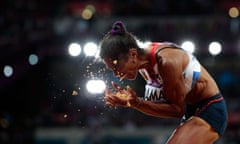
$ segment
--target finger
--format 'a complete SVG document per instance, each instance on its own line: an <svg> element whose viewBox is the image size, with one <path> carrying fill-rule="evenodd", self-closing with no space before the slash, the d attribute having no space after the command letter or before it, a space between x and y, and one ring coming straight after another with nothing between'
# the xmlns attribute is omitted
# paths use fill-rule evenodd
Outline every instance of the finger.
<svg viewBox="0 0 240 144"><path fill-rule="evenodd" d="M127 84L127 88L126 88L128 92L132 93L133 92L132 88L128 85Z"/></svg>
<svg viewBox="0 0 240 144"><path fill-rule="evenodd" d="M121 87L114 82L112 80L112 85L115 89L119 91L123 90Z"/></svg>
<svg viewBox="0 0 240 144"><path fill-rule="evenodd" d="M112 90L106 89L105 90L105 96L104 97L110 96L114 95L115 92L110 91Z"/></svg>
<svg viewBox="0 0 240 144"><path fill-rule="evenodd" d="M135 92L128 84L127 89L127 91L132 94L135 94Z"/></svg>
<svg viewBox="0 0 240 144"><path fill-rule="evenodd" d="M118 96L113 95L109 95L105 97L106 102L114 106L125 106L126 104L126 100L124 100L118 97Z"/></svg>
<svg viewBox="0 0 240 144"><path fill-rule="evenodd" d="M106 96L105 99L105 101L110 103L114 104L115 102L114 98L111 96Z"/></svg>
<svg viewBox="0 0 240 144"><path fill-rule="evenodd" d="M114 101L115 100L109 99L105 102L106 104L107 105L113 107L115 107L119 105L119 104Z"/></svg>
<svg viewBox="0 0 240 144"><path fill-rule="evenodd" d="M131 90L131 88L128 84L127 86L127 90Z"/></svg>
<svg viewBox="0 0 240 144"><path fill-rule="evenodd" d="M115 107L115 105L109 102L106 102L106 105L111 107Z"/></svg>
<svg viewBox="0 0 240 144"><path fill-rule="evenodd" d="M109 95L111 92L107 87L105 90L105 95Z"/></svg>
<svg viewBox="0 0 240 144"><path fill-rule="evenodd" d="M107 101L111 100L111 96L110 95L106 95L104 98L106 102Z"/></svg>

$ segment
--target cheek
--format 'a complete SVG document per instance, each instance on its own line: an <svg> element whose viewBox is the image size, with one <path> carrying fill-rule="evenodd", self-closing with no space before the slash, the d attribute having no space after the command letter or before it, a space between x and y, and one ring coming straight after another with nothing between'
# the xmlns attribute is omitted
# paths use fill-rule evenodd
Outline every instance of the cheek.
<svg viewBox="0 0 240 144"><path fill-rule="evenodd" d="M127 63L124 68L124 69L126 72L131 71L131 72L134 71L138 71L138 70L135 64L129 63Z"/></svg>

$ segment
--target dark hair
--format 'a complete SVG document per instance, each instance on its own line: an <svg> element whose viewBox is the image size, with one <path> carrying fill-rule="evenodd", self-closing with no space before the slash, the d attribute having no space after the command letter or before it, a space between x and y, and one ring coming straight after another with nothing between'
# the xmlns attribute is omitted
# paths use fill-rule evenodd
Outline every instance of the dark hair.
<svg viewBox="0 0 240 144"><path fill-rule="evenodd" d="M124 24L120 21L117 21L113 23L112 28L103 38L100 43L100 57L103 58L107 58L118 59L120 55L126 55L131 48L136 48L138 49L139 47L136 40L137 40L135 36L128 32Z"/></svg>

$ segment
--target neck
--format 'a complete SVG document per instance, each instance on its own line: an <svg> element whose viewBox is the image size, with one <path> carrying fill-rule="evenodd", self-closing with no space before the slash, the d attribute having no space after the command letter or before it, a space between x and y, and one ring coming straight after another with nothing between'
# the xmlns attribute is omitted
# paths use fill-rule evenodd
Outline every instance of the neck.
<svg viewBox="0 0 240 144"><path fill-rule="evenodd" d="M145 47L142 54L141 55L140 54L138 58L139 64L139 69L145 68L146 69L151 69L151 65L150 54L150 46L146 48Z"/></svg>

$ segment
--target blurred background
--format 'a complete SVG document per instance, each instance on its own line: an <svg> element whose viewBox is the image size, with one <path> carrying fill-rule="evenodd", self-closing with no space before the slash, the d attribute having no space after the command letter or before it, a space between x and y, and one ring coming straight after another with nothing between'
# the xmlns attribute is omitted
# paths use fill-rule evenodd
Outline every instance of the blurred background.
<svg viewBox="0 0 240 144"><path fill-rule="evenodd" d="M47 1L41 0L5 0L0 3L0 89L0 144L7 144L129 144L157 144L164 143L178 124L178 119L163 119L147 116L134 110L126 108L110 108L104 105L102 90L113 80L123 86L129 85L141 95L144 91L144 81L139 75L135 81L119 80L113 76L97 58L98 43L104 35L110 29L114 21L121 20L126 24L128 31L136 35L140 39L139 45L151 41L170 41L178 44L194 53L216 80L228 104L229 120L226 132L218 142L222 144L240 144L240 86L239 82L240 78L240 37L239 18L240 0L234 0L140 0L51 0Z"/></svg>

